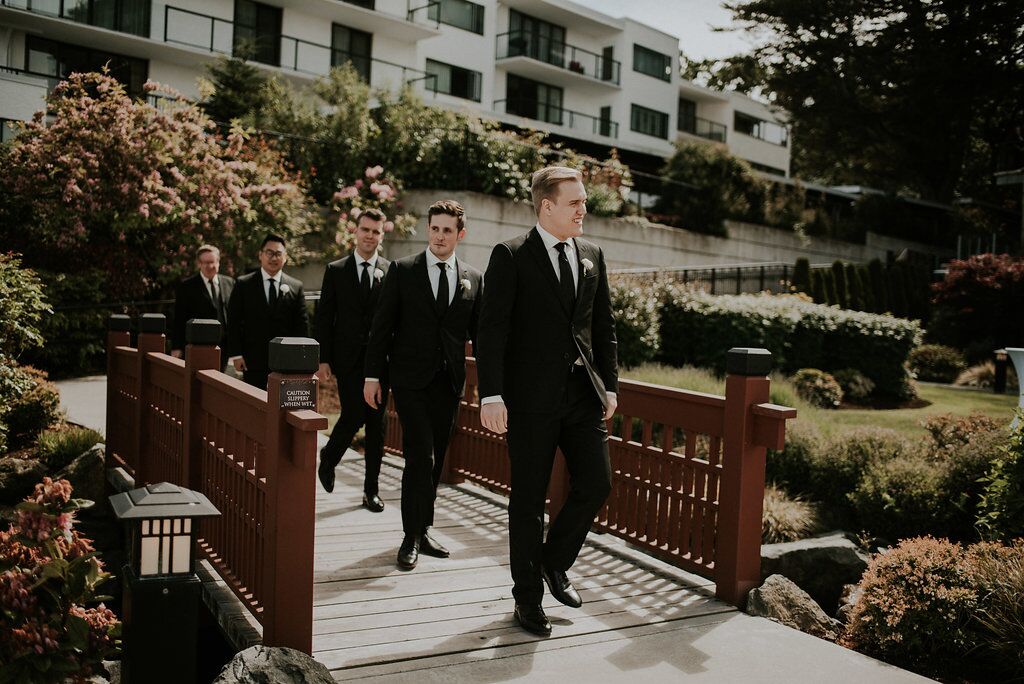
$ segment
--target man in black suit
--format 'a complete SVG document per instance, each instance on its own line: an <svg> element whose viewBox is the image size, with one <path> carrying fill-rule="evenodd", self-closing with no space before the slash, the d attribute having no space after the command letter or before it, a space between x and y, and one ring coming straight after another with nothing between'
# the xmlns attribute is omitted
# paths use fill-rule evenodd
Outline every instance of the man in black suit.
<svg viewBox="0 0 1024 684"><path fill-rule="evenodd" d="M533 174L532 193L538 224L529 233L494 247L486 273L487 288L481 310L478 359L481 423L499 435L506 432L511 466L511 492L509 506L510 557L516 620L529 632L547 636L552 628L541 607L544 581L557 601L576 608L583 602L565 574L576 560L594 518L609 494L611 485L606 423L616 410L617 353L606 266L601 248L580 238L586 213L586 194L580 172L566 167L548 167ZM571 482L569 497L544 537L544 506L556 448L564 454Z"/></svg>
<svg viewBox="0 0 1024 684"><path fill-rule="evenodd" d="M378 493L378 480L383 454L385 409L388 393L386 378L381 378L381 405L375 409L366 405L363 396L366 347L383 276L391 262L378 254L386 218L378 209L368 209L359 215L356 231L356 246L353 254L328 264L323 281L320 300L315 319L316 337L320 344L321 360L319 374L322 380L328 380L332 373L336 376L341 412L326 446L321 449L318 476L326 492L333 492L336 468L359 428L365 425L365 468L363 506L374 512L384 511L384 504Z"/></svg>
<svg viewBox="0 0 1024 684"><path fill-rule="evenodd" d="M404 537L398 553L398 567L408 570L415 567L420 553L437 557L449 557L449 552L431 536L436 494L465 381L465 347L467 339L475 339L482 285L482 273L454 257L455 246L465 235L464 209L455 201L442 199L428 208L428 249L422 253L393 262L384 281L367 348L364 398L371 407L382 406L383 394L380 381L387 365L393 394L403 433L402 517Z"/></svg>
<svg viewBox="0 0 1024 684"><path fill-rule="evenodd" d="M231 361L236 371L242 372L245 382L265 390L269 371L269 341L278 336L297 336L304 337L308 335L308 320L302 282L286 274L282 270L287 260L286 245L282 237L270 233L263 241L259 255L261 268L238 278L228 305L228 347Z"/></svg>
<svg viewBox="0 0 1024 684"><path fill-rule="evenodd" d="M221 353L221 368L226 367L228 356L226 342L227 307L234 285L234 278L219 274L220 255L219 248L205 243L196 251L196 263L199 271L180 282L176 289L171 336L171 355L177 358L183 358L186 344L185 336L186 322L191 319L217 319L222 325Z"/></svg>

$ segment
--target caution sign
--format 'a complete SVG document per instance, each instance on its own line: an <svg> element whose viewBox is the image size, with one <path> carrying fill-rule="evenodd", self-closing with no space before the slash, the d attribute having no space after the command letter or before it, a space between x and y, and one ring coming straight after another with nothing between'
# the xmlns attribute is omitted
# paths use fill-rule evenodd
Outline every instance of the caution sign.
<svg viewBox="0 0 1024 684"><path fill-rule="evenodd" d="M312 379L305 379L301 380L282 380L280 392L280 409L316 409L316 381Z"/></svg>

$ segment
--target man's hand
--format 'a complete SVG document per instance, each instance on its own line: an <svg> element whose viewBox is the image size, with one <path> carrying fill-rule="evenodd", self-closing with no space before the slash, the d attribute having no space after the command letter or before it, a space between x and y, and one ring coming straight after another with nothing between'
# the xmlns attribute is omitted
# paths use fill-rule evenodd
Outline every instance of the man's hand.
<svg viewBox="0 0 1024 684"><path fill-rule="evenodd" d="M480 411L480 417L482 425L488 430L497 434L503 434L507 432L507 428L508 418L506 406L503 402L491 402L481 406Z"/></svg>
<svg viewBox="0 0 1024 684"><path fill-rule="evenodd" d="M376 409L380 407L382 400L382 392L380 382L375 380L366 380L364 383L364 388L363 395L366 402L371 408Z"/></svg>
<svg viewBox="0 0 1024 684"><path fill-rule="evenodd" d="M617 408L617 394L610 392L606 392L607 402L607 408L605 412L604 419L606 421L612 418Z"/></svg>
<svg viewBox="0 0 1024 684"><path fill-rule="evenodd" d="M320 363L319 368L315 375L320 381L325 381L329 380L331 376L331 372L330 367L328 363Z"/></svg>
<svg viewBox="0 0 1024 684"><path fill-rule="evenodd" d="M232 364L234 368L237 372L243 372L247 370L247 367L245 362L244 357L240 356L232 359Z"/></svg>
<svg viewBox="0 0 1024 684"><path fill-rule="evenodd" d="M180 359L184 357L184 353L183 350L179 349L172 349L171 351L171 355L172 357Z"/></svg>

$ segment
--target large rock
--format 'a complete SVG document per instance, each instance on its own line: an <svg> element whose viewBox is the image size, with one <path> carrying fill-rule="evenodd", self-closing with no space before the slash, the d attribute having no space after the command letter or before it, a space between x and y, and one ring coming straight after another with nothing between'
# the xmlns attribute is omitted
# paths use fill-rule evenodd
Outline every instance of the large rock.
<svg viewBox="0 0 1024 684"><path fill-rule="evenodd" d="M777 574L783 575L795 583L831 613L836 610L844 585L858 583L868 563L868 557L841 531L822 536L788 543L761 545L761 579Z"/></svg>
<svg viewBox="0 0 1024 684"><path fill-rule="evenodd" d="M334 684L334 680L325 666L304 653L290 648L254 646L239 652L224 668L212 684Z"/></svg>
<svg viewBox="0 0 1024 684"><path fill-rule="evenodd" d="M75 498L88 499L101 504L105 501L104 492L105 484L104 445L98 444L87 451L78 456L53 476L53 480L67 479L73 487L73 494Z"/></svg>
<svg viewBox="0 0 1024 684"><path fill-rule="evenodd" d="M24 459L13 457L0 458L0 506L12 506L18 503L25 497L32 493L34 486L41 481L46 472L45 465L36 459Z"/></svg>
<svg viewBox="0 0 1024 684"><path fill-rule="evenodd" d="M751 591L747 600L746 612L751 615L769 618L785 625L815 636L832 641L836 640L842 629L842 624L827 615L817 603L804 591L790 580L780 575L772 575L765 580L762 586Z"/></svg>

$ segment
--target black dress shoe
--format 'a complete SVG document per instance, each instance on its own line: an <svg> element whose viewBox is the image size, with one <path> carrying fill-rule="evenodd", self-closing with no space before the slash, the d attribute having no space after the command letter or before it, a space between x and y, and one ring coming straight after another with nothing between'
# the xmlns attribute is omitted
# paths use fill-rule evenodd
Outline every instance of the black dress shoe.
<svg viewBox="0 0 1024 684"><path fill-rule="evenodd" d="M429 528L423 532L420 538L420 552L425 555L440 558L448 558L451 554L445 547L434 539L429 533Z"/></svg>
<svg viewBox="0 0 1024 684"><path fill-rule="evenodd" d="M324 489L329 493L333 492L335 481L335 469L326 460L324 451L326 447L320 450L320 463L318 469L318 477Z"/></svg>
<svg viewBox="0 0 1024 684"><path fill-rule="evenodd" d="M398 553L397 562L398 567L404 570L410 570L415 568L418 560L420 543L419 537L412 535L406 535L403 540Z"/></svg>
<svg viewBox="0 0 1024 684"><path fill-rule="evenodd" d="M383 500L376 494L364 494L362 502L362 506L372 512L378 513L383 511L385 507Z"/></svg>
<svg viewBox="0 0 1024 684"><path fill-rule="evenodd" d="M569 581L564 571L554 570L542 565L542 575L549 588L551 595L561 603L569 607L578 608L583 604L579 594Z"/></svg>
<svg viewBox="0 0 1024 684"><path fill-rule="evenodd" d="M521 627L528 632L541 636L549 636L552 630L551 625L544 612L540 604L530 605L516 603L514 613L515 618Z"/></svg>

